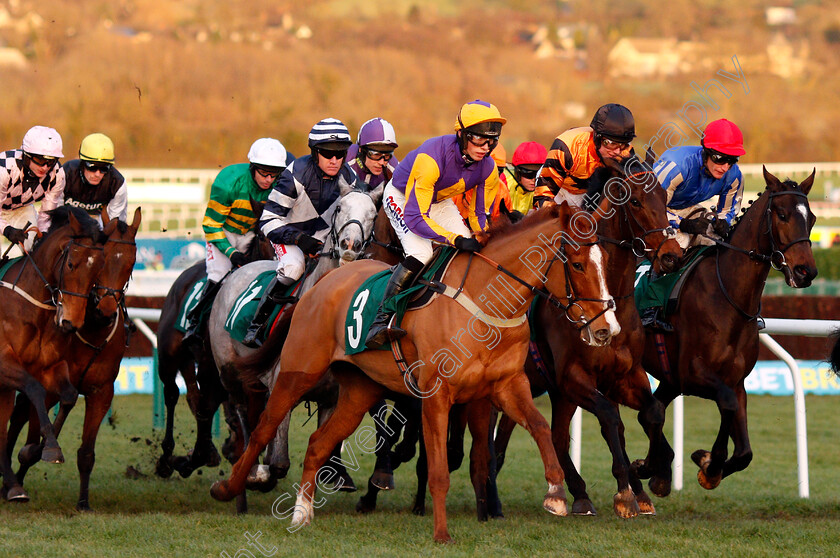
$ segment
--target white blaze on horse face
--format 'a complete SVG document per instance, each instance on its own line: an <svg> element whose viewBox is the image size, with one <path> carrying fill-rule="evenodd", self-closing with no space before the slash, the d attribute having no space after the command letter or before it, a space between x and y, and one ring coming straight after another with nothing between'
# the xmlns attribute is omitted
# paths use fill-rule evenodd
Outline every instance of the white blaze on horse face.
<svg viewBox="0 0 840 558"><path fill-rule="evenodd" d="M87 260L87 267L90 268L92 267L95 261L95 259L93 256L89 256Z"/></svg>
<svg viewBox="0 0 840 558"><path fill-rule="evenodd" d="M603 256L600 247L596 245L591 248L590 253L590 258L595 266L597 271L600 290L599 298L610 301L611 297L607 288L605 278L605 274L603 264ZM614 310L610 309L605 312L604 316L610 328L611 337L617 335L620 331L620 326L615 316Z"/></svg>
<svg viewBox="0 0 840 558"><path fill-rule="evenodd" d="M796 205L796 211L802 215L804 220L805 220L806 226L808 222L808 211L804 203L800 203Z"/></svg>

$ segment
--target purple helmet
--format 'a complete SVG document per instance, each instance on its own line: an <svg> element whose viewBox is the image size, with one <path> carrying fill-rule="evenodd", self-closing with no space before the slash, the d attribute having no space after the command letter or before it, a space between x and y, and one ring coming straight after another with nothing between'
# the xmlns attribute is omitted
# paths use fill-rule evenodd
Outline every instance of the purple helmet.
<svg viewBox="0 0 840 558"><path fill-rule="evenodd" d="M357 142L360 147L364 147L375 144L377 147L384 148L394 149L398 146L393 126L387 121L378 117L367 121L361 127L358 136Z"/></svg>

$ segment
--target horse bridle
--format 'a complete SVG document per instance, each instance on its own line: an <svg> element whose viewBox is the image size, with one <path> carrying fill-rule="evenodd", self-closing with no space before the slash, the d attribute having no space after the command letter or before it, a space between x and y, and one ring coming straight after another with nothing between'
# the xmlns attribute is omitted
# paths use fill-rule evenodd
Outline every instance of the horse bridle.
<svg viewBox="0 0 840 558"><path fill-rule="evenodd" d="M327 256L334 260L340 258L339 249L339 238L344 229L353 224L357 225L360 229L363 239L359 254L363 253L371 242L373 235L373 227L369 236L365 236L364 225L357 219L350 219L340 227L336 229L335 225L338 213L340 212L340 207L332 214L330 236L333 246L331 250L320 254L322 256Z"/></svg>
<svg viewBox="0 0 840 558"><path fill-rule="evenodd" d="M112 296L118 305L124 305L125 294L130 278L125 283L122 288L118 289L98 285L94 285L90 295L91 300L96 308L99 304L105 297ZM111 242L117 244L123 244L137 247L136 246L136 242L128 240L114 239L106 239L106 243ZM101 290L104 294L99 294Z"/></svg>
<svg viewBox="0 0 840 558"><path fill-rule="evenodd" d="M765 211L766 227L764 231L759 230L759 241L762 235L769 236L771 247L770 254L763 254L754 250L744 250L725 241L714 239L717 244L731 250L745 254L751 259L764 263L769 263L776 271L781 271L788 266L785 256L786 250L801 242L807 242L811 245L810 237L806 235L786 244L781 247L777 246L773 231L772 210L772 198L784 195L796 195L807 199L807 193L795 190L769 193L767 207ZM719 258L720 250L716 254L716 271L719 287L727 300L735 309L749 320L757 319L761 311L761 303L757 313L753 315L746 312L735 303L725 288L720 270Z"/></svg>
<svg viewBox="0 0 840 558"><path fill-rule="evenodd" d="M569 259L566 254L566 247L568 243L565 239L561 238L559 250L553 249L554 255L548 264L543 276L547 277L553 264L559 260L563 262L564 269L565 295L566 304L547 290L532 285L490 258L478 252L471 252L467 267L459 291L461 290L472 260L473 255L477 256L524 286L533 294L544 299L557 308L563 310L565 316L578 332L589 325L588 324L608 312L615 309L616 305L614 298L604 299L576 297L571 280L571 270L569 264ZM590 319L586 318L584 311L579 302L599 302L606 305L604 309ZM589 243L575 243L576 247L597 245L597 241ZM579 318L574 318L571 312L572 308L577 308L581 314Z"/></svg>
<svg viewBox="0 0 840 558"><path fill-rule="evenodd" d="M30 256L27 251L27 256L43 281L50 294L51 300L57 309L61 307L64 296L74 296L87 299L91 293L85 294L70 291L63 288L66 265L69 258L71 247L75 245L90 250L103 251L105 246L86 245L76 241L76 237L71 237L67 244L64 248L60 257L57 262L57 266L61 266L58 276L58 286L54 287L50 285Z"/></svg>

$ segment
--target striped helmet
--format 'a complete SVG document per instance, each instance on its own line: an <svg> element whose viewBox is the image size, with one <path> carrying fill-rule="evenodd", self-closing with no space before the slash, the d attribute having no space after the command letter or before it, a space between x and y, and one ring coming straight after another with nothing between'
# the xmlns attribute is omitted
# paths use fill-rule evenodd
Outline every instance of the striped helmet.
<svg viewBox="0 0 840 558"><path fill-rule="evenodd" d="M317 123L312 129L308 137L308 145L311 149L316 147L333 150L347 150L352 143L351 137L347 127L340 120L332 118L326 118Z"/></svg>

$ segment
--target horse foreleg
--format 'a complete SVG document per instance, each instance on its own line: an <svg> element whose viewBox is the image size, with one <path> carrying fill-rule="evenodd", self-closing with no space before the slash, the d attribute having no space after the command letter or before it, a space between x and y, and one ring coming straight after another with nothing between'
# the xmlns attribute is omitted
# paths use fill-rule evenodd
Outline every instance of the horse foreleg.
<svg viewBox="0 0 840 558"><path fill-rule="evenodd" d="M14 404L15 391L12 389L4 389L0 391L0 473L2 473L3 479L1 496L9 501L22 502L29 502L29 496L18 482L11 466L11 461L7 444L8 440L6 427L10 418Z"/></svg>
<svg viewBox="0 0 840 558"><path fill-rule="evenodd" d="M745 469L751 462L753 455L750 444L747 426L747 399L743 384L739 384L735 391L738 402L738 406L735 415L731 431L731 435L734 445L733 453L724 465L722 477L724 478L734 473Z"/></svg>
<svg viewBox="0 0 840 558"><path fill-rule="evenodd" d="M447 462L449 471L452 472L460 468L463 461L464 453L464 436L469 416L467 405L457 404L452 406L450 412L448 438L447 443Z"/></svg>
<svg viewBox="0 0 840 558"><path fill-rule="evenodd" d="M16 418L15 414L20 413L19 406L22 406L24 411L29 414L28 421L29 426L25 445L18 451L18 461L20 466L17 472L17 480L23 486L27 471L39 461L40 461L43 448L43 444L40 434L40 426L36 411L24 394L18 394L17 399L10 424L14 423ZM15 441L10 435L8 440L10 450L14 445Z"/></svg>
<svg viewBox="0 0 840 558"><path fill-rule="evenodd" d="M545 477L549 485L549 490L545 497L543 505L546 510L553 514L563 516L567 515L565 491L563 486L564 476L552 444L551 433L548 423L534 405L527 379L524 374L518 374L505 385L496 387L494 391L495 404L505 413L528 431L537 443L545 469Z"/></svg>
<svg viewBox="0 0 840 558"><path fill-rule="evenodd" d="M699 466L698 481L700 485L709 490L716 488L720 483L723 477L723 469L727 459L728 451L728 442L734 418L739 405L736 394L727 386L720 384L717 389L716 400L721 419L719 431L712 448L711 452L700 449L692 453L691 458Z"/></svg>
<svg viewBox="0 0 840 558"><path fill-rule="evenodd" d="M95 446L97 435L103 420L112 403L114 390L113 383L107 383L85 397L85 415L82 436L82 442L77 453L77 467L79 472L80 482L79 498L76 506L77 510L84 511L90 510L89 501L89 486L90 478L95 462Z"/></svg>
<svg viewBox="0 0 840 558"><path fill-rule="evenodd" d="M16 399L10 419L8 428L7 441L9 449L9 457L11 461L11 453L17 441L19 435L23 428L30 421L30 411L32 407L29 400L23 393L18 393ZM30 423L30 433L32 430L32 426Z"/></svg>
<svg viewBox="0 0 840 558"><path fill-rule="evenodd" d="M303 473L292 519L292 526L302 526L310 523L314 513L314 508L323 506L326 500L314 500L316 484L327 496L341 489L340 486L327 489L326 485L332 483L338 473L334 465L344 465L343 460L332 457L329 465L322 467L337 444L354 432L372 405L382 397L384 389L359 371L335 373L339 384L339 396L335 409L327 421L311 435L304 461ZM376 443L375 432L370 426L360 430L355 437L355 444L348 444L347 448L350 466L356 471L359 467L359 461L353 446L357 446L361 452L373 453Z"/></svg>
<svg viewBox="0 0 840 558"><path fill-rule="evenodd" d="M516 426L516 422L512 420L506 414L501 413L496 427L494 443L496 458L496 467L497 473L500 472L506 457L506 452L512 433Z"/></svg>
<svg viewBox="0 0 840 558"><path fill-rule="evenodd" d="M50 463L63 463L64 459L63 454L56 438L52 423L49 419L47 410L45 405L46 389L34 378L24 371L24 378L22 390L29 399L36 411L40 426L40 433L44 440L44 445L41 457L42 460ZM5 421L3 430L5 430Z"/></svg>
<svg viewBox="0 0 840 558"><path fill-rule="evenodd" d="M422 408L423 424L423 436L425 443L428 471L428 486L432 497L434 528L434 541L439 542L451 542L452 539L448 531L446 513L446 497L450 484L447 454L447 437L449 416L451 407L448 390L444 388L438 390L430 397L424 399ZM429 386L421 386L422 389Z"/></svg>
<svg viewBox="0 0 840 558"><path fill-rule="evenodd" d="M271 476L279 480L286 477L290 468L290 462L288 442L291 412L288 412L276 431L269 457L268 463Z"/></svg>
<svg viewBox="0 0 840 558"><path fill-rule="evenodd" d="M339 441L330 453L331 461L334 465L333 467L337 473L333 483L336 489L345 492L356 492L357 488L351 476L344 465L341 455L342 443ZM326 423L335 411L335 407L324 408L319 404L318 411L318 423L319 427Z"/></svg>
<svg viewBox="0 0 840 558"><path fill-rule="evenodd" d="M400 397L395 402L395 412L400 412L400 417L404 418L403 427L403 438L394 448L391 455L392 466L396 467L411 460L414 456L420 440L422 421L422 401L411 397ZM389 419L389 425L395 417L394 412Z"/></svg>
<svg viewBox="0 0 840 558"><path fill-rule="evenodd" d="M572 506L572 514L580 516L596 516L597 512L586 490L586 483L574 465L570 453L570 424L573 416L578 406L558 394L551 395L552 411L551 431L553 444L560 463L564 472L566 484L574 500Z"/></svg>
<svg viewBox="0 0 840 558"><path fill-rule="evenodd" d="M477 517L479 521L487 521L489 516L488 501L488 486L490 482L490 422L492 411L492 404L488 398L469 402L465 407L465 418L472 437L472 442L470 456L470 475L476 498ZM461 441L463 445L463 432Z"/></svg>
<svg viewBox="0 0 840 558"><path fill-rule="evenodd" d="M162 353L158 353L158 377L162 384L165 408L165 432L161 445L162 453L157 462L155 471L157 475L163 478L169 478L173 472L172 458L175 445L174 438L174 423L175 409L180 396L179 389L176 383L176 378L178 371L178 365L174 363L175 358L168 358ZM193 366L192 359L189 366Z"/></svg>
<svg viewBox="0 0 840 558"><path fill-rule="evenodd" d="M376 402L369 412L374 421L377 438L376 460L373 473L367 483L377 489L386 490L393 490L395 486L393 474L393 468L390 457L392 447L400 433L393 429L385 417L388 407L384 399ZM375 509L376 497L375 493L371 502L369 497L363 505L364 496L357 505L357 511L369 512ZM368 496L372 492L369 487Z"/></svg>
<svg viewBox="0 0 840 558"><path fill-rule="evenodd" d="M665 405L651 393L647 374L639 367L636 382L632 383L626 392L633 395L626 401L621 402L639 411L637 419L649 439L649 449L646 457L640 466L648 471L650 479L649 485L654 494L660 497L665 497L671 492L672 470L671 466L674 458L674 453L664 434L665 412ZM636 473L639 468L635 463L632 467L633 477L639 478ZM635 493L639 496L638 490L634 487Z"/></svg>
<svg viewBox="0 0 840 558"><path fill-rule="evenodd" d="M326 367L319 373L291 372L282 372L283 388L278 387L272 391L265 409L260 417L259 422L251 437L243 453L234 465L229 479L215 482L211 488L211 495L216 499L222 501L228 501L244 491L246 479L252 467L267 444L274 435L278 426L285 416L303 395L307 391L313 387L326 372Z"/></svg>
<svg viewBox="0 0 840 558"><path fill-rule="evenodd" d="M421 430L418 442L418 458L415 469L417 480L417 491L414 504L411 511L416 515L421 516L425 516L425 505L426 491L428 479L428 464L425 443Z"/></svg>

